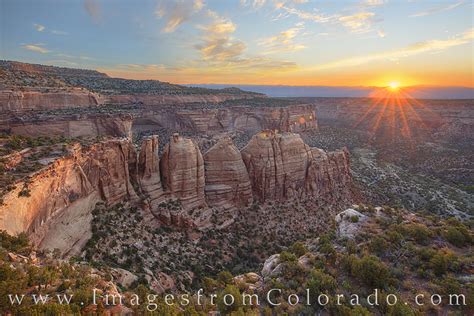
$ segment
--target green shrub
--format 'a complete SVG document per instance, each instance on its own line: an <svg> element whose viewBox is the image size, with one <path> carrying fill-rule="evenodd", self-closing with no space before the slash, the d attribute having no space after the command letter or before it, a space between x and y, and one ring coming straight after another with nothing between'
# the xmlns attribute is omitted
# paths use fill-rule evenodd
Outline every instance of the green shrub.
<svg viewBox="0 0 474 316"><path fill-rule="evenodd" d="M288 249L289 251L290 252L294 254L298 257L300 257L307 253L308 251L308 250L304 245L302 242L296 242Z"/></svg>
<svg viewBox="0 0 474 316"><path fill-rule="evenodd" d="M430 239L431 239L433 235L431 231L424 225L422 224L408 224L403 226L402 227L402 231L410 237L414 239L418 244L427 244Z"/></svg>
<svg viewBox="0 0 474 316"><path fill-rule="evenodd" d="M457 247L464 247L469 245L472 241L471 242L471 237L467 229L463 226L453 227L455 226L450 226L443 234L443 236L448 242Z"/></svg>
<svg viewBox="0 0 474 316"><path fill-rule="evenodd" d="M440 276L446 273L448 268L448 259L446 255L442 253L438 253L433 256L429 262L429 266L437 276Z"/></svg>
<svg viewBox="0 0 474 316"><path fill-rule="evenodd" d="M388 285L388 281L390 274L388 269L386 265L378 258L374 256L370 255L371 256L365 256L361 259L356 259L351 262L351 274L360 281L369 287L384 288Z"/></svg>
<svg viewBox="0 0 474 316"><path fill-rule="evenodd" d="M298 259L295 254L291 253L287 251L283 251L280 255L280 261L283 262L296 262Z"/></svg>
<svg viewBox="0 0 474 316"><path fill-rule="evenodd" d="M369 248L372 252L379 256L383 255L388 247L388 245L384 238L377 236L375 237L374 237L370 243Z"/></svg>

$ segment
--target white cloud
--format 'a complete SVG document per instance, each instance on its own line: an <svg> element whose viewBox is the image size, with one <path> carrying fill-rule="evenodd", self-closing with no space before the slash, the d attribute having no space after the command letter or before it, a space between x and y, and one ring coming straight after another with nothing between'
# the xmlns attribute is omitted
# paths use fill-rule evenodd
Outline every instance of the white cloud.
<svg viewBox="0 0 474 316"><path fill-rule="evenodd" d="M68 33L63 31L57 30L51 30L51 33L57 35L67 35Z"/></svg>
<svg viewBox="0 0 474 316"><path fill-rule="evenodd" d="M258 9L265 5L266 1L267 0L240 0L240 4L243 6L251 6L255 9Z"/></svg>
<svg viewBox="0 0 474 316"><path fill-rule="evenodd" d="M201 42L193 47L200 52L201 58L194 66L200 69L204 68L211 72L216 71L230 73L233 71L240 71L250 73L257 73L261 71L279 71L297 68L296 62L278 60L266 57L262 55L252 56L246 56L245 52L247 48L246 44L242 41L234 37L234 33L237 27L230 19L221 16L214 11L208 10L208 16L211 20L208 24L199 26L202 31Z"/></svg>
<svg viewBox="0 0 474 316"><path fill-rule="evenodd" d="M351 32L358 33L363 33L367 32L371 30L372 23L375 13L371 12L361 12L350 15L342 16L338 18L338 21L347 28L351 30Z"/></svg>
<svg viewBox="0 0 474 316"><path fill-rule="evenodd" d="M163 32L168 33L174 32L180 25L187 21L191 19L192 16L203 9L204 5L203 0L179 0L175 2L164 0L160 0L156 9L155 14L158 18L167 20L165 26L162 30Z"/></svg>
<svg viewBox="0 0 474 316"><path fill-rule="evenodd" d="M461 5L465 2L464 1L460 1L449 5L440 5L427 10L416 13L410 16L411 17L419 17L426 16L434 14L445 11L448 11L460 6Z"/></svg>
<svg viewBox="0 0 474 316"><path fill-rule="evenodd" d="M44 26L40 24L35 24L37 23L33 24L34 28L39 32L43 32L45 30L45 26Z"/></svg>
<svg viewBox="0 0 474 316"><path fill-rule="evenodd" d="M311 68L311 70L320 70L336 68L356 66L380 60L387 60L396 61L400 59L424 53L433 53L442 51L449 48L470 43L474 38L474 28L467 30L463 33L449 39L443 40L430 40L416 43L412 45L396 50L389 51L357 57L353 57L319 65L315 67Z"/></svg>
<svg viewBox="0 0 474 316"><path fill-rule="evenodd" d="M213 20L210 24L200 27L203 31L202 43L195 45L195 48L199 50L204 60L211 60L222 61L231 60L241 55L246 48L246 45L242 41L232 38L232 34L236 28L235 24L230 20L219 16L216 12L208 10L208 14Z"/></svg>
<svg viewBox="0 0 474 316"><path fill-rule="evenodd" d="M41 43L36 43L38 44L25 44L21 46L24 48L24 49L39 53L45 54L51 52L43 46L45 45Z"/></svg>
<svg viewBox="0 0 474 316"><path fill-rule="evenodd" d="M366 0L361 3L363 6L374 7L383 5L387 2L384 0Z"/></svg>
<svg viewBox="0 0 474 316"><path fill-rule="evenodd" d="M287 30L281 32L274 36L266 38L260 41L259 45L263 46L267 50L263 53L268 54L282 52L286 52L297 51L305 48L304 44L299 44L294 41L300 33L304 30L304 23L299 23L291 28Z"/></svg>

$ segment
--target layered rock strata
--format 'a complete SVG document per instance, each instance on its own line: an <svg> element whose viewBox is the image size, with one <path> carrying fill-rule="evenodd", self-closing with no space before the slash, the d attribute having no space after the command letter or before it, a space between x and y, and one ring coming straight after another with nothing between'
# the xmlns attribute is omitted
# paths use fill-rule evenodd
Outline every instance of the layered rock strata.
<svg viewBox="0 0 474 316"><path fill-rule="evenodd" d="M173 197L180 199L182 205L186 208L192 208L206 205L204 193L205 180L204 175L204 164L202 155L197 145L191 139L182 137L175 133L165 147L160 163L164 187L168 194Z"/></svg>
<svg viewBox="0 0 474 316"><path fill-rule="evenodd" d="M247 171L240 152L229 137L225 137L220 140L204 154L205 180L205 194L209 206L229 208L236 206L246 206L252 203L253 199L250 181Z"/></svg>
<svg viewBox="0 0 474 316"><path fill-rule="evenodd" d="M258 201L277 200L285 200L291 198L310 196L331 199L332 195L349 200L351 179L348 152L342 151L328 154L322 150L308 147L298 134L288 133L279 134L272 131L264 131L253 136L249 143L242 150L242 157L248 171L255 197Z"/></svg>
<svg viewBox="0 0 474 316"><path fill-rule="evenodd" d="M192 209L210 206L230 211L234 208L247 206L255 200L262 202L270 200L283 200L305 197L319 199L327 203L351 201L351 180L348 151L344 150L328 153L316 148L309 148L297 134L265 131L255 135L240 153L229 137L222 138L202 156L200 150L193 140L174 134L165 148L161 160L158 156L158 136L144 138L138 153L128 138L103 141L88 147L73 145L66 156L58 158L23 182L16 183L16 188L6 194L0 207L0 228L11 234L28 232L36 244L46 248L58 248L70 254L77 253L91 234L90 230L91 212L99 201L112 205L125 201L138 202L140 197L156 217L164 223L185 228L196 227L208 221L193 215ZM179 199L181 203L171 201Z"/></svg>
<svg viewBox="0 0 474 316"><path fill-rule="evenodd" d="M16 184L16 188L3 197L3 203L0 207L0 228L11 234L17 234L21 232L28 232L36 244L53 249L70 250L79 251L90 236L90 222L92 218L91 211L99 200L111 205L126 200L136 200L137 196L130 182L128 163L129 156L134 152L133 146L126 140L114 140L98 143L88 148L84 148L79 145L73 146L67 156L56 160L40 171L32 175L25 181Z"/></svg>

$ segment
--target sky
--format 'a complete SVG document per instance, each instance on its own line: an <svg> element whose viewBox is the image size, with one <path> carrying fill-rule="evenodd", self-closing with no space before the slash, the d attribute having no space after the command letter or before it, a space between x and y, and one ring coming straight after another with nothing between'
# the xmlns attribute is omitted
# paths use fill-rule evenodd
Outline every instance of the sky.
<svg viewBox="0 0 474 316"><path fill-rule="evenodd" d="M419 85L432 86L455 86L474 87L474 2L470 0L438 1L404 0L314 1L308 0L78 0L0 0L0 58L5 59L67 67L96 69L114 77L137 79L154 79L182 84L320 85L329 86L386 86L393 81L403 86Z"/></svg>

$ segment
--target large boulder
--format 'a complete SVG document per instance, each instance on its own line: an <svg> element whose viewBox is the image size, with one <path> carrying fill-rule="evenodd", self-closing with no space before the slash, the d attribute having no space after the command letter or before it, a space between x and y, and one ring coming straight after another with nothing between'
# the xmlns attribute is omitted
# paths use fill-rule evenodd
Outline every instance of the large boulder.
<svg viewBox="0 0 474 316"><path fill-rule="evenodd" d="M339 237L352 239L356 236L358 232L360 227L368 218L367 216L353 209L350 208L336 215L335 219L337 227L337 234Z"/></svg>

